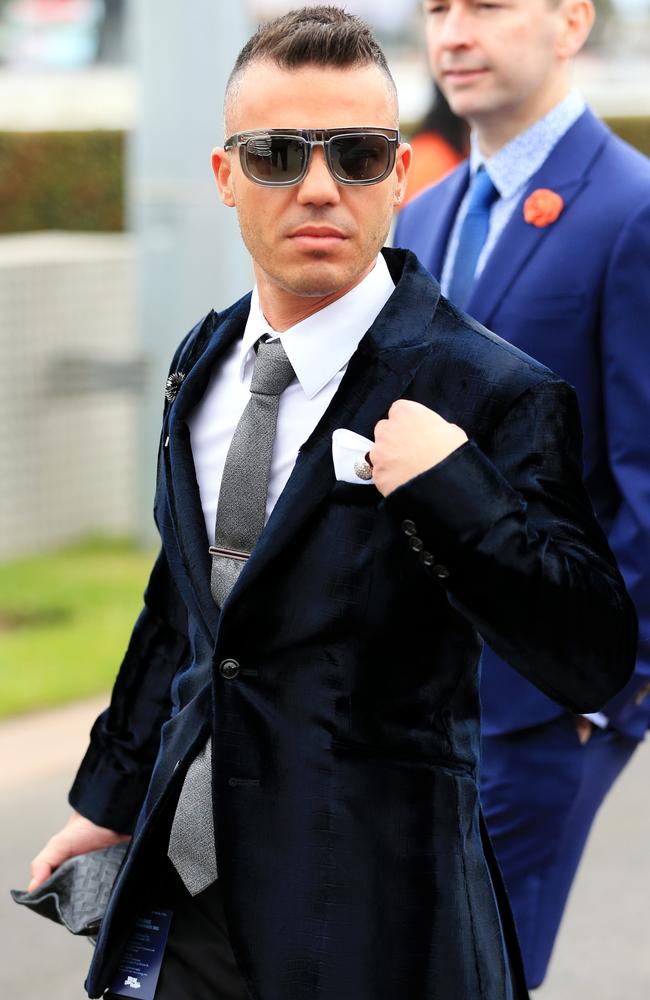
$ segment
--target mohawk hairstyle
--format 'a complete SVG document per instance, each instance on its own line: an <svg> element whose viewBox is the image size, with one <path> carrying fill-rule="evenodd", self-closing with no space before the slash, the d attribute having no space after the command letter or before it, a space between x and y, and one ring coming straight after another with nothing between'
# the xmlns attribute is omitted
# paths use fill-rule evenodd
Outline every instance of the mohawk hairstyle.
<svg viewBox="0 0 650 1000"><path fill-rule="evenodd" d="M383 51L369 26L359 18L334 5L318 5L293 10L260 26L244 46L238 56L228 81L224 103L226 116L232 104L241 79L246 69L254 62L269 61L284 69L294 69L309 65L338 68L356 67L375 64L383 73L397 104L396 87Z"/></svg>

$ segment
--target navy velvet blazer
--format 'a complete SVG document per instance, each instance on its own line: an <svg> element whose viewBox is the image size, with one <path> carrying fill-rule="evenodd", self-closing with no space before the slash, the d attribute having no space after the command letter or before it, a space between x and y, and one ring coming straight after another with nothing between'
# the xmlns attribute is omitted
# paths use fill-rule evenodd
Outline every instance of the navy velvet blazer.
<svg viewBox="0 0 650 1000"><path fill-rule="evenodd" d="M562 376L577 390L584 430L584 478L597 515L614 552L639 616L639 645L636 673L630 684L604 709L615 728L641 740L650 722L650 206L650 161L613 135L590 111L586 111L563 137L530 182L518 208L498 240L465 308L469 314ZM413 250L434 276L439 277L452 224L468 183L468 165L463 165L404 209L398 219L395 244ZM539 724L560 714L563 709L514 671L493 650L485 649L482 684L483 732L499 733ZM523 221L523 201L537 188L550 188L564 199L564 210L556 222L541 230Z"/></svg>
<svg viewBox="0 0 650 1000"><path fill-rule="evenodd" d="M544 692L576 711L596 709L627 681L634 661L636 615L583 488L580 472L581 427L574 393L560 378L454 310L412 254L385 251L397 288L352 358L331 405L300 449L294 471L221 613L210 595L210 560L186 421L225 350L243 334L250 296L219 316L212 313L185 339L171 366L186 376L163 418L155 512L163 543L108 709L97 721L69 801L95 823L135 834L104 919L86 986L93 998L105 989L147 885L155 879L173 805L189 762L212 730L218 865L234 953L255 1000L506 1000L527 997L510 915L482 822L477 792L480 632ZM375 424L400 396L419 401L465 428L471 439L441 463L383 498L375 488L334 481L331 432L341 426L371 437ZM225 677L218 667L228 658L240 664L236 676Z"/></svg>

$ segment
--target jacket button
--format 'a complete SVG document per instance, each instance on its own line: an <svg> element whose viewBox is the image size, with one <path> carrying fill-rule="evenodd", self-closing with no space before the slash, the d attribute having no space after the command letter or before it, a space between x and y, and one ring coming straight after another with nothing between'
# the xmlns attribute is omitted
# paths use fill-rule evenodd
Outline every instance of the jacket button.
<svg viewBox="0 0 650 1000"><path fill-rule="evenodd" d="M224 659L219 666L219 671L222 677L226 679L233 679L238 675L240 668L239 663L233 659Z"/></svg>
<svg viewBox="0 0 650 1000"><path fill-rule="evenodd" d="M449 578L450 572L445 566L441 565L437 565L433 567L433 572L435 576L439 579L444 579Z"/></svg>
<svg viewBox="0 0 650 1000"><path fill-rule="evenodd" d="M415 523L411 520L404 520L401 526L404 533L408 536L414 535L417 529Z"/></svg>
<svg viewBox="0 0 650 1000"><path fill-rule="evenodd" d="M415 536L411 536L409 539L409 545L415 552L419 552L423 550L423 542L419 537Z"/></svg>
<svg viewBox="0 0 650 1000"><path fill-rule="evenodd" d="M430 566L435 562L435 558L432 554L427 551L423 551L421 555L422 561L426 566Z"/></svg>

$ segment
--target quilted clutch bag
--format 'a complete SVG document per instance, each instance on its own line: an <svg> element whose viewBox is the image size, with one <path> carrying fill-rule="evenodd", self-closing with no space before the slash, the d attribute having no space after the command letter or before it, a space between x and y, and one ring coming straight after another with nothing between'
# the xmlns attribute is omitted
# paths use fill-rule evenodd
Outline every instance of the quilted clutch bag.
<svg viewBox="0 0 650 1000"><path fill-rule="evenodd" d="M73 934L92 936L96 935L115 880L126 854L128 843L124 842L103 849L75 856L63 862L50 877L32 892L12 890L11 895L14 901L31 909L41 915L63 925Z"/></svg>

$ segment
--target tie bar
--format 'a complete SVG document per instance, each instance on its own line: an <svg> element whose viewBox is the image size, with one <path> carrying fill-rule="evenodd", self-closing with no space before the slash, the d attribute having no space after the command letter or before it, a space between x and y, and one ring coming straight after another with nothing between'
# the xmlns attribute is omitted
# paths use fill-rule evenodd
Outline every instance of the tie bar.
<svg viewBox="0 0 650 1000"><path fill-rule="evenodd" d="M209 546L209 554L212 556L220 556L233 559L240 561L245 561L249 558L250 553L238 550L217 547L215 546Z"/></svg>

